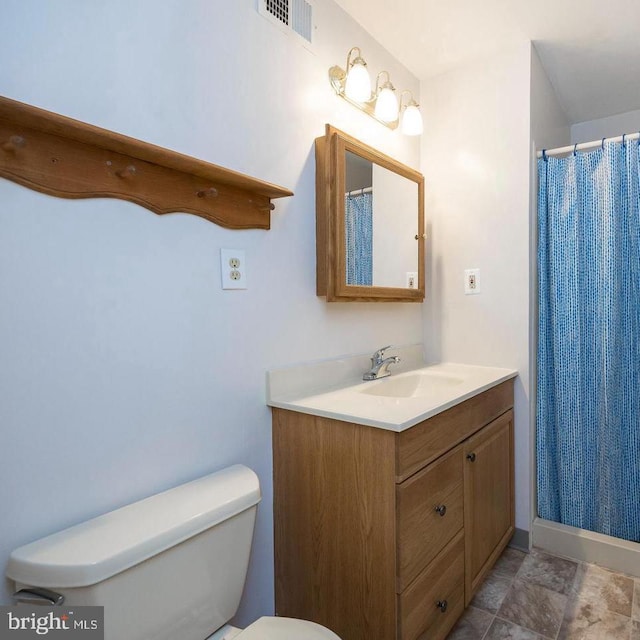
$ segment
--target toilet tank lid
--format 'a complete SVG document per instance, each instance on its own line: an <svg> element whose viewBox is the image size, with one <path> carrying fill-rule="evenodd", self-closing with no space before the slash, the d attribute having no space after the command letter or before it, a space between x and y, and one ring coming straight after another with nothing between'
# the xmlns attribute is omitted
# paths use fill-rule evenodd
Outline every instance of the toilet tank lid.
<svg viewBox="0 0 640 640"><path fill-rule="evenodd" d="M235 465L131 504L18 548L11 553L6 571L7 578L32 586L67 588L89 586L111 577L257 504L261 498L259 481L253 470L241 465Z"/></svg>

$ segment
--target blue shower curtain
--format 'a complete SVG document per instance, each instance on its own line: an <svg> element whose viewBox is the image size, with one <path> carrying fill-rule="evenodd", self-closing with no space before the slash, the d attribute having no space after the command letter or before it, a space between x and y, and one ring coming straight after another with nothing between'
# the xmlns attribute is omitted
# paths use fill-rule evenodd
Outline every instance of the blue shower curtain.
<svg viewBox="0 0 640 640"><path fill-rule="evenodd" d="M373 193L369 192L345 195L345 223L346 245L346 284L351 285L372 285L373 277L372 269L373 253Z"/></svg>
<svg viewBox="0 0 640 640"><path fill-rule="evenodd" d="M538 246L539 308L537 442L538 512L542 518L634 541L640 541L640 214L638 141L623 145L607 141L595 151L539 160Z"/></svg>

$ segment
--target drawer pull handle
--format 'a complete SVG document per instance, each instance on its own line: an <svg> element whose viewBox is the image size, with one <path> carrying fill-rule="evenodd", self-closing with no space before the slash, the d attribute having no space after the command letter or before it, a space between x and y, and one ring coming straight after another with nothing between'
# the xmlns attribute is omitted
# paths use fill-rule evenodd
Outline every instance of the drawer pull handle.
<svg viewBox="0 0 640 640"><path fill-rule="evenodd" d="M442 517L445 516L447 510L446 505L443 504L435 507L435 511Z"/></svg>
<svg viewBox="0 0 640 640"><path fill-rule="evenodd" d="M441 613L445 613L447 609L448 604L447 600L440 600L436 602L436 607L440 609Z"/></svg>
<svg viewBox="0 0 640 640"><path fill-rule="evenodd" d="M471 453L466 456L466 457L470 462L474 462L476 459L476 455L475 453Z"/></svg>

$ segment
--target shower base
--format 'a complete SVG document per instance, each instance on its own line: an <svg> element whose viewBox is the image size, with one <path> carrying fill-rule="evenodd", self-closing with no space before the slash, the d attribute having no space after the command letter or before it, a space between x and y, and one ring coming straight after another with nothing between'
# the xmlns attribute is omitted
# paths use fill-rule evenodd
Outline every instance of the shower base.
<svg viewBox="0 0 640 640"><path fill-rule="evenodd" d="M532 527L532 545L553 554L591 563L636 577L640 577L640 544L606 535L585 530L535 517Z"/></svg>

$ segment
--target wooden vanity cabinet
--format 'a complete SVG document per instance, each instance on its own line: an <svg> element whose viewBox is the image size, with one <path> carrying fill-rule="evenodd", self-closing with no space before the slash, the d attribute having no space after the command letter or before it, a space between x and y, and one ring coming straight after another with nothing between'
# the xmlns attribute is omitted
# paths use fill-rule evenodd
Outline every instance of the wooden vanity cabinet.
<svg viewBox="0 0 640 640"><path fill-rule="evenodd" d="M506 381L400 433L282 409L273 409L275 589L277 615L313 620L331 629L343 640L440 640L446 637L514 532L513 479L513 382Z"/></svg>

